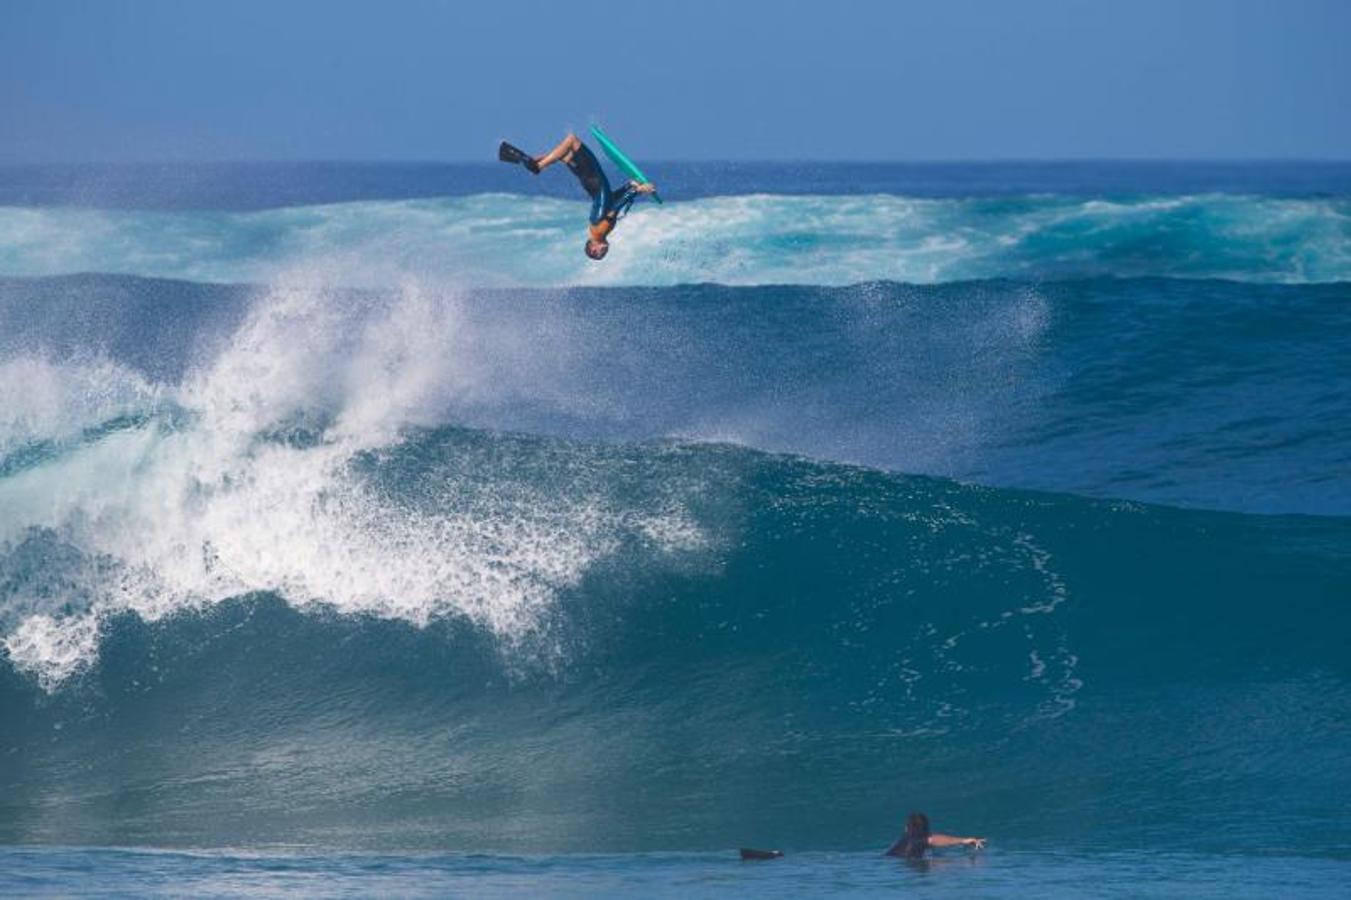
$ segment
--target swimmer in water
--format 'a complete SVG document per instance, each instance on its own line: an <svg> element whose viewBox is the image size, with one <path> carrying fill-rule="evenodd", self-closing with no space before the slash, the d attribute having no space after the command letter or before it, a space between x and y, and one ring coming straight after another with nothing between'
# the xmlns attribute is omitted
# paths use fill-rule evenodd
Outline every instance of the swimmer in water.
<svg viewBox="0 0 1351 900"><path fill-rule="evenodd" d="M885 855L914 860L923 859L930 849L958 846L967 846L977 850L985 848L985 839L977 837L960 837L931 832L928 816L919 812L911 812L907 819L904 834L887 850Z"/></svg>
<svg viewBox="0 0 1351 900"><path fill-rule="evenodd" d="M933 833L927 815L919 812L913 812L908 816L904 834L887 850L885 855L902 858L912 862L924 861L930 849L964 846L977 850L983 849L986 842L982 837L962 837ZM783 858L783 851L741 848L739 852L743 861L773 860ZM920 865L929 866L927 860Z"/></svg>

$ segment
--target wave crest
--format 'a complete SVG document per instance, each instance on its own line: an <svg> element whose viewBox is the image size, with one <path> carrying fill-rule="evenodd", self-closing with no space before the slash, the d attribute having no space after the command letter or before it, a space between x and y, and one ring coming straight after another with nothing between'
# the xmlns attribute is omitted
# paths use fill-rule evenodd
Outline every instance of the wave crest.
<svg viewBox="0 0 1351 900"><path fill-rule="evenodd" d="M705 198L636 211L617 233L614 253L599 267L582 255L585 215L581 204L557 199L493 194L432 200L370 201L242 213L113 211L0 207L0 274L35 276L91 271L220 282L273 282L279 273L308 265L333 284L363 287L395 287L411 277L483 286L668 285L687 283L842 285L874 280L925 283L1004 277L1035 279L1160 276L1288 283L1351 281L1351 207L1345 199L1205 195L1108 201L1048 196L942 199L893 196L804 196L748 195Z"/></svg>

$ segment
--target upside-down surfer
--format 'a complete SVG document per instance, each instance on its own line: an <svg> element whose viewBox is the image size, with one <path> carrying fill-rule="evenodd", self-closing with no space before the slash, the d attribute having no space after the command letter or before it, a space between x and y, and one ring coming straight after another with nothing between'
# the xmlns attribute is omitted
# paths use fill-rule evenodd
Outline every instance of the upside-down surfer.
<svg viewBox="0 0 1351 900"><path fill-rule="evenodd" d="M507 142L502 142L499 148L499 159L505 162L519 163L535 174L561 160L576 177L592 200L588 238L585 247L586 255L594 260L603 260L609 248L608 239L619 219L626 214L639 195L656 193L652 182L631 180L618 189L613 190L596 156L575 134L569 133L552 151L540 157L532 157Z"/></svg>

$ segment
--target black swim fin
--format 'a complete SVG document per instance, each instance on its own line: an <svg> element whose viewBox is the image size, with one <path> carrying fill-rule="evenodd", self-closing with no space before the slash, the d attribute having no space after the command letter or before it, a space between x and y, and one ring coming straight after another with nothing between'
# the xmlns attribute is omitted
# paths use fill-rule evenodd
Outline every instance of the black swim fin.
<svg viewBox="0 0 1351 900"><path fill-rule="evenodd" d="M503 140L499 147L499 160L503 162L521 164L534 174L539 174L541 168L530 155Z"/></svg>
<svg viewBox="0 0 1351 900"><path fill-rule="evenodd" d="M781 858L785 855L781 851L775 850L764 850L749 848L742 848L739 851L740 857L743 861L762 860L769 860Z"/></svg>

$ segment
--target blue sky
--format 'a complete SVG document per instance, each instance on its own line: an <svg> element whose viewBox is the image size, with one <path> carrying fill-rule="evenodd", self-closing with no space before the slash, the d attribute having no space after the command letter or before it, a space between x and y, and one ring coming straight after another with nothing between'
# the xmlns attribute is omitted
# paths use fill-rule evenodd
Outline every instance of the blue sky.
<svg viewBox="0 0 1351 900"><path fill-rule="evenodd" d="M538 148L566 129L601 120L636 155L651 159L1351 158L1351 2L1347 0L928 0L924 2L681 0L662 2L419 2L119 0L0 0L0 162L219 159L471 160L488 157L500 136Z"/></svg>

